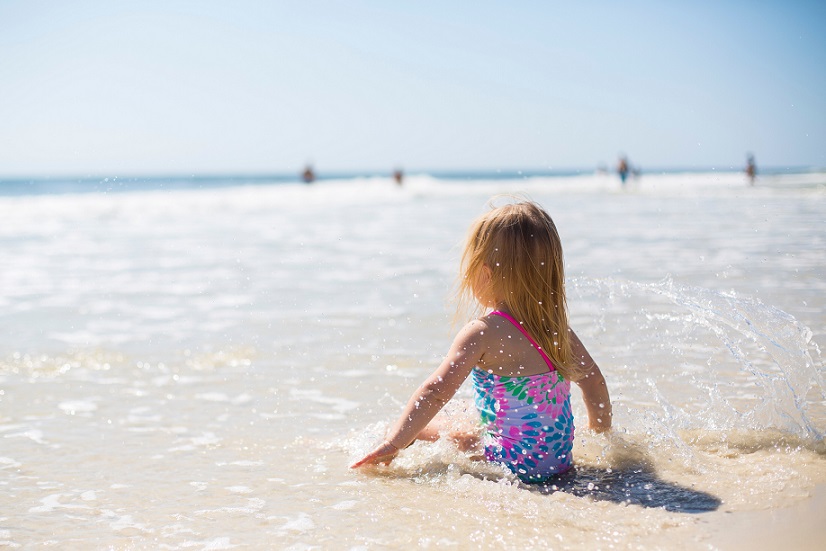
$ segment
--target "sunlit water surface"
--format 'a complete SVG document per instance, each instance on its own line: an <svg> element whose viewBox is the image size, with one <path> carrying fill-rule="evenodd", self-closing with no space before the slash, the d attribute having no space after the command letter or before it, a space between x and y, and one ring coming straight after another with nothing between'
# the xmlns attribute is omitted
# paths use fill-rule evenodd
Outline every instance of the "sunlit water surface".
<svg viewBox="0 0 826 551"><path fill-rule="evenodd" d="M714 548L719 525L759 510L779 510L808 500L826 481L824 366L818 347L826 335L826 197L824 177L775 177L749 189L739 174L644 176L623 192L610 176L457 182L412 176L401 189L384 179L181 190L0 197L0 518L0 547L192 549L259 548L309 549L498 548ZM493 194L525 192L552 213L564 241L572 322L606 375L615 405L615 432L607 437L577 432L576 471L544 487L526 486L496 467L470 459L445 442L413 445L390 466L352 472L347 465L376 441L415 387L437 364L453 336L451 294L463 232ZM460 419L471 392L465 387L447 413ZM585 411L575 391L574 412L582 420Z"/></svg>

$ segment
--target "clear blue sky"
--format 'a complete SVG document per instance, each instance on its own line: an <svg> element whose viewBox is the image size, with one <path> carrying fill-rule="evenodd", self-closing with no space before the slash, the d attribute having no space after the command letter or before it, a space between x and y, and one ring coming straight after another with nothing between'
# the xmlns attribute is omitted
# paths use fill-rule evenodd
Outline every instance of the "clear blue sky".
<svg viewBox="0 0 826 551"><path fill-rule="evenodd" d="M0 176L41 175L127 175L153 173L294 172L310 161L320 170L463 169L563 169L613 165L620 151L644 167L742 167L747 151L755 152L759 166L826 166L826 2L764 1L623 2L349 1L28 1L0 0Z"/></svg>

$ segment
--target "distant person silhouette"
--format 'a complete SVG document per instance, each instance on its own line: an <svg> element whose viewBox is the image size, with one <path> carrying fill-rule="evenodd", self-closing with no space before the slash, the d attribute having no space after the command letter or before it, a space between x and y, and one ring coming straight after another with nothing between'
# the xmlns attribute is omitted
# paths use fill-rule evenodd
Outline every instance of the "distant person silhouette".
<svg viewBox="0 0 826 551"><path fill-rule="evenodd" d="M315 174L311 165L307 165L304 170L302 174L302 179L304 183L308 184L312 183L315 179Z"/></svg>
<svg viewBox="0 0 826 551"><path fill-rule="evenodd" d="M403 184L403 180L404 176L402 170L400 169L396 169L393 174L393 178L397 185L400 186Z"/></svg>
<svg viewBox="0 0 826 551"><path fill-rule="evenodd" d="M757 171L754 157L750 152L747 156L747 163L745 168L745 172L749 180L749 185L754 186Z"/></svg>
<svg viewBox="0 0 826 551"><path fill-rule="evenodd" d="M617 167L617 172L620 178L622 186L624 187L630 170L629 164L626 156L622 155L619 159Z"/></svg>

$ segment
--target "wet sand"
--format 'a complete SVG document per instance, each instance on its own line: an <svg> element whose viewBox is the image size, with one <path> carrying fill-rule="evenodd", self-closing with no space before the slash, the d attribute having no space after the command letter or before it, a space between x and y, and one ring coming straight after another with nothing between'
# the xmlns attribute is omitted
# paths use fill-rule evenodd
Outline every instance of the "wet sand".
<svg viewBox="0 0 826 551"><path fill-rule="evenodd" d="M815 488L811 495L787 507L752 511L742 511L735 515L723 510L710 515L704 523L708 524L709 537L707 542L714 548L723 551L751 551L765 549L785 549L803 551L820 551L826 548L826 484L821 484Z"/></svg>

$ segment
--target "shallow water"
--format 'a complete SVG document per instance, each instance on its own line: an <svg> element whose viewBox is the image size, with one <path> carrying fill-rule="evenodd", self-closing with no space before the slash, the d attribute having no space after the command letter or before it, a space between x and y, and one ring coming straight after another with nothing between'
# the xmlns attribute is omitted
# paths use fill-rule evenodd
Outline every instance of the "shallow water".
<svg viewBox="0 0 826 551"><path fill-rule="evenodd" d="M821 273L826 257L826 177L813 175L766 178L752 190L735 174L645 176L623 192L609 176L459 182L412 176L402 190L382 179L162 191L0 197L0 244L7 260L0 268L0 538L8 547L113 548L400 548L526 546L613 548L718 546L719 527L730 520L805 503L826 480L824 367L819 348L826 334L826 280ZM472 460L445 443L415 444L388 467L350 472L348 462L373 443L423 377L437 364L452 338L450 294L463 232L492 194L525 191L554 216L565 246L571 321L606 374L615 404L615 431L609 438L578 431L575 452L577 470L551 486L527 487L496 467ZM448 414L461 418L470 390L464 387ZM585 411L575 391L574 412L581 420Z"/></svg>

